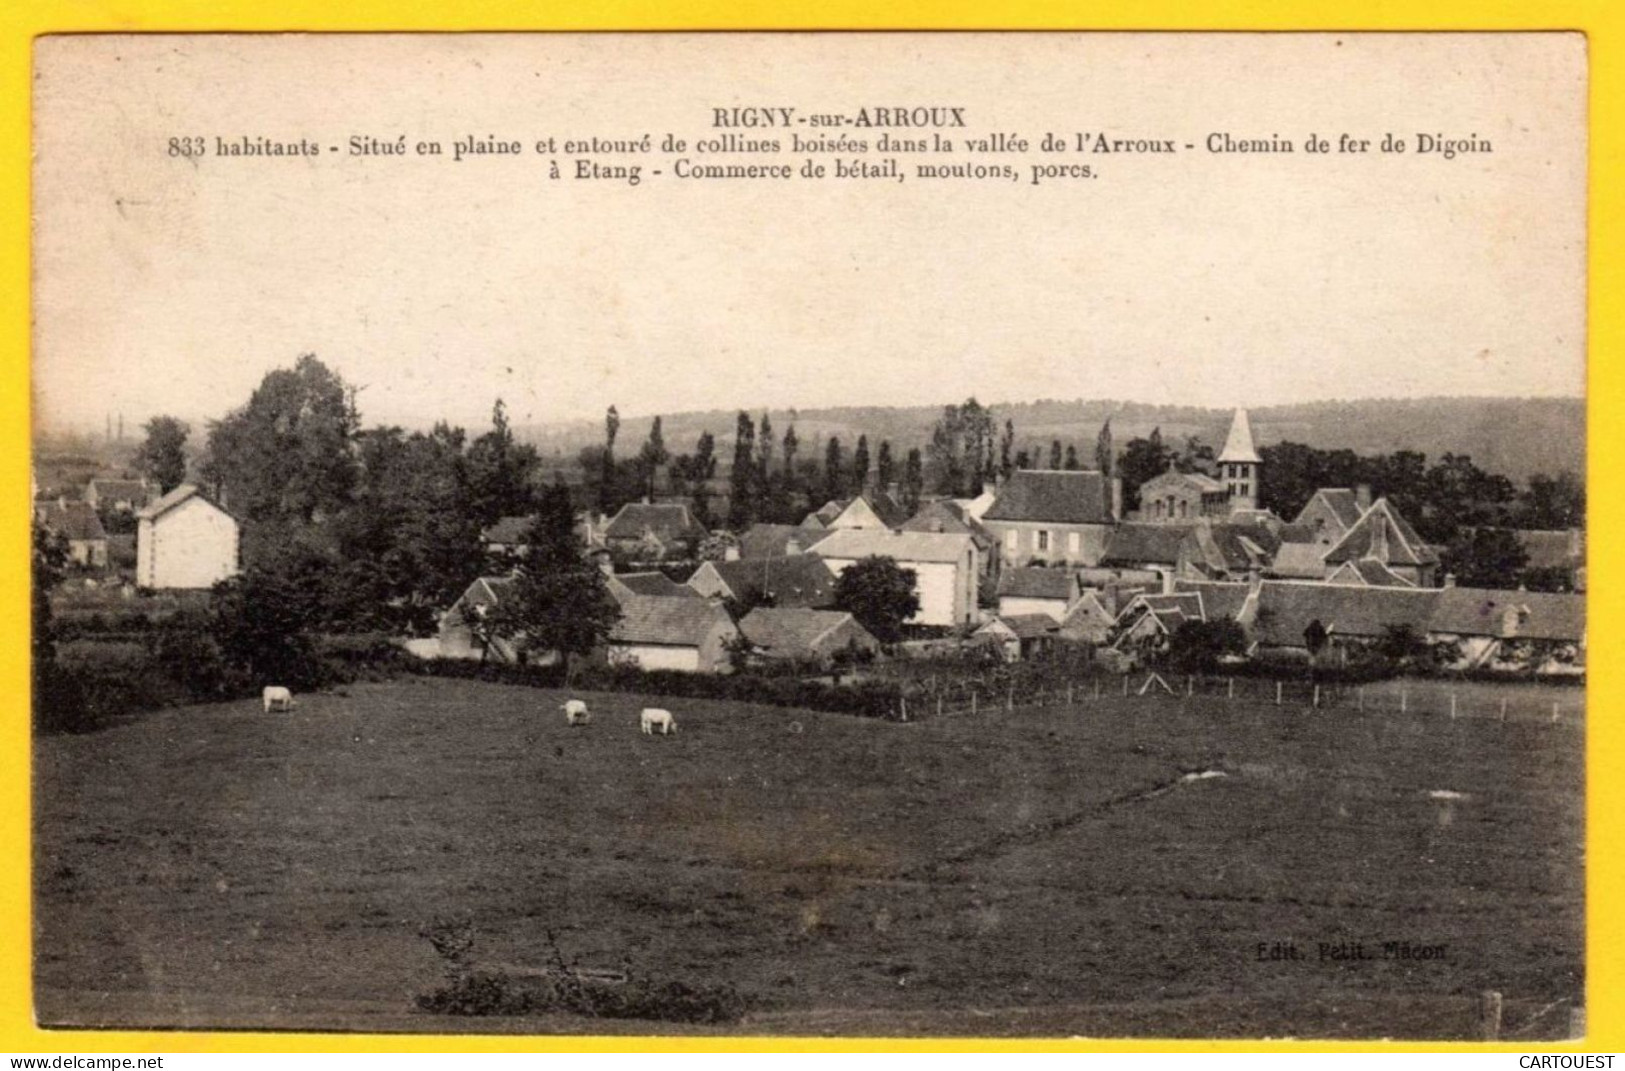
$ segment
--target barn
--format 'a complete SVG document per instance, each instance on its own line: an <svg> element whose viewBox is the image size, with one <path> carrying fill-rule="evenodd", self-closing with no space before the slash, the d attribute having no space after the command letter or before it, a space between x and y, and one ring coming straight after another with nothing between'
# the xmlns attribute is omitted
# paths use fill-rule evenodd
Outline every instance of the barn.
<svg viewBox="0 0 1625 1071"><path fill-rule="evenodd" d="M730 669L729 644L739 639L739 630L723 607L706 599L628 594L617 597L622 615L611 630L603 651L606 659L612 665L634 665L647 670L674 670L686 672L719 673Z"/></svg>

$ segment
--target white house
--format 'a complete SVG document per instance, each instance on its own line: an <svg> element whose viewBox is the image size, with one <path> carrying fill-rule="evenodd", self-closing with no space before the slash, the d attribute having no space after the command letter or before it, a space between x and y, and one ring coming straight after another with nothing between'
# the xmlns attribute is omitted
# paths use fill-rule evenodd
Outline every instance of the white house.
<svg viewBox="0 0 1625 1071"><path fill-rule="evenodd" d="M817 544L817 553L838 578L850 565L869 557L890 557L900 566L915 572L920 609L908 624L953 627L976 622L978 583L981 565L974 538L964 533L929 533L863 529L838 529Z"/></svg>
<svg viewBox="0 0 1625 1071"><path fill-rule="evenodd" d="M634 665L647 670L672 670L707 673L727 672L730 668L728 645L739 637L739 630L723 607L702 598L639 595L634 593L617 596L622 615L612 628L604 647L606 660L613 665Z"/></svg>
<svg viewBox="0 0 1625 1071"><path fill-rule="evenodd" d="M201 589L238 574L240 530L236 519L191 484L182 484L138 512L136 584L145 588Z"/></svg>

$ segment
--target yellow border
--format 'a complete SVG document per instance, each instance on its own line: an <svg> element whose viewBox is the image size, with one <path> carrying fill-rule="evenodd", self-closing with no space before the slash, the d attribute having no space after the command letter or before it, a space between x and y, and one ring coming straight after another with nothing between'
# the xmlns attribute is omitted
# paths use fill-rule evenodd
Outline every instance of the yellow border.
<svg viewBox="0 0 1625 1071"><path fill-rule="evenodd" d="M548 4L545 0L475 0L447 6L396 0L298 0L273 5L254 0L109 0L69 5L40 0L11 0L0 6L0 347L6 377L0 377L0 485L8 488L0 528L0 602L13 639L0 646L0 694L10 697L0 718L0 753L8 757L0 787L0 1050L43 1053L263 1051L616 1051L633 1047L688 1051L981 1051L1370 1051L1372 1043L924 1041L576 1038L39 1031L32 1023L30 973L28 645L27 463L29 447L29 98L32 38L50 32L223 31L802 29L1584 30L1590 45L1591 140L1589 246L1589 446L1592 591L1613 591L1624 514L1617 471L1601 462L1621 456L1625 426L1600 419L1621 396L1625 322L1625 276L1621 270L1625 125L1625 7L1602 0L1409 0L1347 11L1317 0L1195 2L1160 0L1087 5L1038 0L930 0L789 2L676 0L664 6L630 0ZM1620 671L1606 654L1592 653L1588 729L1588 1038L1582 1046L1395 1044L1388 1051L1598 1051L1625 1048L1625 901L1621 891L1622 725L1611 716L1622 693ZM1616 598L1593 598L1591 646L1604 653L1623 622Z"/></svg>

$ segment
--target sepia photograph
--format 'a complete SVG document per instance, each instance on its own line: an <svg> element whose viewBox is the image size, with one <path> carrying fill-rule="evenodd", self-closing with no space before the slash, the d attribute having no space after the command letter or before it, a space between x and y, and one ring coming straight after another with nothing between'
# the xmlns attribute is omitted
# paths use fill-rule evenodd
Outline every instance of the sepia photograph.
<svg viewBox="0 0 1625 1071"><path fill-rule="evenodd" d="M41 1028L443 1034L904 1038L1386 1039L1536 1043L1586 1036L1587 42L1583 33L1046 33L76 34L34 41L32 169L32 999Z"/></svg>

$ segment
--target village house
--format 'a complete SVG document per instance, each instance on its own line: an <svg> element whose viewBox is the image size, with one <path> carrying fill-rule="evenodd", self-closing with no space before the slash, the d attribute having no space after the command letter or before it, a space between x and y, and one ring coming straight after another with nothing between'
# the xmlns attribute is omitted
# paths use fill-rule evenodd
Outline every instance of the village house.
<svg viewBox="0 0 1625 1071"><path fill-rule="evenodd" d="M995 644L1005 662L1013 662L1032 658L1047 652L1061 635L1061 623L1049 614L1041 612L1009 615L1001 614L994 617L975 631L973 638L978 641Z"/></svg>
<svg viewBox="0 0 1625 1071"><path fill-rule="evenodd" d="M1344 536L1325 553L1324 560L1332 574L1344 563L1364 561L1380 564L1388 571L1419 587L1435 587L1441 560L1433 548L1423 541L1385 497L1376 501Z"/></svg>
<svg viewBox="0 0 1625 1071"><path fill-rule="evenodd" d="M1176 571L1181 577L1208 579L1246 579L1260 575L1270 566L1280 545L1277 538L1268 526L1256 523L1216 522L1204 519L1193 526L1180 548L1180 558Z"/></svg>
<svg viewBox="0 0 1625 1071"><path fill-rule="evenodd" d="M608 573L606 582L613 597L619 598L624 594L653 596L699 598L699 594L689 586L679 583L662 573L655 571L620 573Z"/></svg>
<svg viewBox="0 0 1625 1071"><path fill-rule="evenodd" d="M69 561L78 566L94 570L107 569L109 562L109 547L107 534L94 508L88 502L59 499L36 505L35 514L41 525L53 535L60 537L66 542Z"/></svg>
<svg viewBox="0 0 1625 1071"><path fill-rule="evenodd" d="M746 603L760 603L782 608L822 609L833 605L836 574L820 555L805 554L788 557L747 559L702 563L690 577L686 585L694 592L708 598Z"/></svg>
<svg viewBox="0 0 1625 1071"><path fill-rule="evenodd" d="M622 615L612 628L603 648L603 656L610 665L632 665L647 670L669 670L700 673L721 673L731 670L729 647L741 634L729 615L720 605L706 599L628 594L617 598Z"/></svg>
<svg viewBox="0 0 1625 1071"><path fill-rule="evenodd" d="M1116 624L1115 601L1110 590L1085 588L1077 601L1073 603L1060 622L1059 637L1065 641L1099 647L1109 641Z"/></svg>
<svg viewBox="0 0 1625 1071"><path fill-rule="evenodd" d="M1033 563L1064 563L1075 566L1094 566L1100 563L1112 531L1121 516L1121 481L1096 471L1018 470L1009 476L981 521L999 542L1004 565L1020 567Z"/></svg>
<svg viewBox="0 0 1625 1071"><path fill-rule="evenodd" d="M814 548L827 532L825 528L809 528L797 525L757 523L752 525L738 536L737 547L730 552L730 558L749 559L790 556L804 553Z"/></svg>
<svg viewBox="0 0 1625 1071"><path fill-rule="evenodd" d="M1185 552L1185 544L1193 529L1190 524L1179 525L1126 522L1116 526L1110 533L1098 564L1103 568L1141 572L1175 572Z"/></svg>
<svg viewBox="0 0 1625 1071"><path fill-rule="evenodd" d="M907 520L908 514L889 492L870 490L852 498L830 501L806 517L801 527L832 530L847 529L897 529Z"/></svg>
<svg viewBox="0 0 1625 1071"><path fill-rule="evenodd" d="M96 478L89 481L84 494L84 501L97 511L133 512L143 508L148 504L153 492L146 482L138 479Z"/></svg>
<svg viewBox="0 0 1625 1071"><path fill-rule="evenodd" d="M999 577L1001 560L995 535L970 511L969 500L942 499L925 505L899 527L901 531L910 532L944 533L969 535L976 544L986 579L996 582Z"/></svg>
<svg viewBox="0 0 1625 1071"><path fill-rule="evenodd" d="M1046 614L1056 622L1061 622L1080 595L1080 588L1072 572L1063 568L1036 567L1006 569L1000 579L997 591L999 617L1010 617L1038 613Z"/></svg>
<svg viewBox="0 0 1625 1071"><path fill-rule="evenodd" d="M1199 518L1223 518L1231 512L1230 496L1226 484L1204 473L1196 472L1180 472L1171 467L1168 471L1145 482L1139 488L1139 508L1136 519L1143 522L1156 523L1188 523Z"/></svg>
<svg viewBox="0 0 1625 1071"><path fill-rule="evenodd" d="M905 532L847 529L834 531L818 545L817 552L837 577L856 562L871 557L887 557L915 573L920 607L908 624L960 628L976 621L981 568L975 542L965 534Z"/></svg>
<svg viewBox="0 0 1625 1071"><path fill-rule="evenodd" d="M806 608L757 607L739 622L740 631L751 646L753 656L770 661L792 661L828 667L840 658L878 654L881 645L850 613Z"/></svg>
<svg viewBox="0 0 1625 1071"><path fill-rule="evenodd" d="M1371 506L1370 488L1366 484L1353 488L1322 488L1318 489L1282 534L1283 542L1312 544L1319 547L1322 555L1346 536Z"/></svg>
<svg viewBox="0 0 1625 1071"><path fill-rule="evenodd" d="M1261 490L1260 482L1262 459L1256 450L1248 414L1245 409L1237 409L1224 447L1217 458L1219 476L1223 480L1231 511L1257 511Z"/></svg>
<svg viewBox="0 0 1625 1071"><path fill-rule="evenodd" d="M689 507L683 503L628 503L621 508L603 529L603 542L610 551L620 557L635 561L652 561L693 559L699 544L709 533L694 517Z"/></svg>
<svg viewBox="0 0 1625 1071"><path fill-rule="evenodd" d="M1480 589L1449 586L1438 591L1428 626L1429 640L1454 644L1460 655L1455 668L1529 669L1546 675L1576 675L1584 672L1586 643L1585 598L1579 594Z"/></svg>
<svg viewBox="0 0 1625 1071"><path fill-rule="evenodd" d="M517 646L512 640L491 636L485 625L485 621L513 585L513 577L495 576L475 579L463 593L440 617L437 631L438 645L433 652L437 657L513 663L517 661Z"/></svg>
<svg viewBox="0 0 1625 1071"><path fill-rule="evenodd" d="M182 484L138 512L136 584L141 587L156 589L202 589L238 574L240 531L236 519L192 484Z"/></svg>

